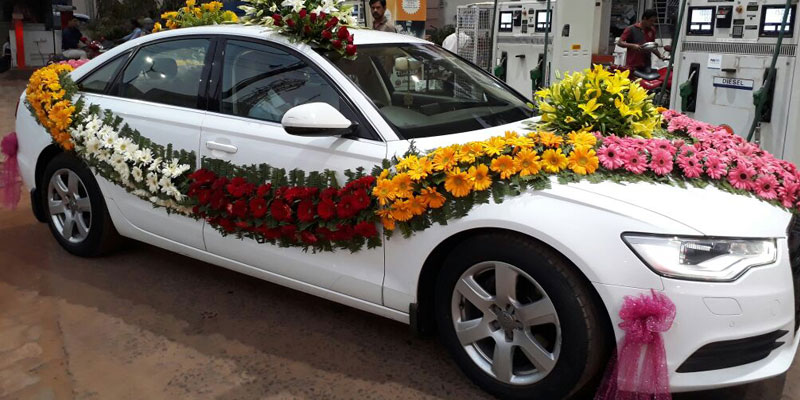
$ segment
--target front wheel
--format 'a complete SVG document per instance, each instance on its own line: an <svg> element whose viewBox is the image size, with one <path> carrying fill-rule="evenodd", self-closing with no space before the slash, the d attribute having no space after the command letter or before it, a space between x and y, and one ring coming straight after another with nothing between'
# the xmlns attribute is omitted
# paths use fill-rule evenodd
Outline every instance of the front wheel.
<svg viewBox="0 0 800 400"><path fill-rule="evenodd" d="M103 196L95 179L90 170L78 159L67 153L60 153L47 165L42 182L42 205L47 214L48 224L52 233L62 247L72 254L87 257L105 254L114 248L119 241L119 237L108 214Z"/></svg>
<svg viewBox="0 0 800 400"><path fill-rule="evenodd" d="M447 259L438 279L435 309L441 339L464 373L485 390L501 398L518 399L562 399L580 392L584 386L595 384L613 347L604 310L584 279L559 255L541 244L513 234L492 234L469 239L458 246Z"/></svg>

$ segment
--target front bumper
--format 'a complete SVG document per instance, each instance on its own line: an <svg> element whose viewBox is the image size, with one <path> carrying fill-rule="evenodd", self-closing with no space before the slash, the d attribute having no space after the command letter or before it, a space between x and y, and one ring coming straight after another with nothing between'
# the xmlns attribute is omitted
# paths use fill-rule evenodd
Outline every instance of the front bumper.
<svg viewBox="0 0 800 400"><path fill-rule="evenodd" d="M677 392L711 389L748 383L780 375L789 369L797 349L799 336L795 328L795 297L787 243L787 239L779 239L779 255L776 264L754 268L732 283L709 283L663 278L664 292L676 304L677 312L673 327L664 334L671 390ZM776 339L774 347L765 358L732 367L695 372L677 372L680 366L700 348L707 345L734 340L747 339L776 332L782 330L787 332ZM625 334L616 326L621 322L617 315L624 297L650 293L646 290L628 287L594 284L609 309L618 339Z"/></svg>

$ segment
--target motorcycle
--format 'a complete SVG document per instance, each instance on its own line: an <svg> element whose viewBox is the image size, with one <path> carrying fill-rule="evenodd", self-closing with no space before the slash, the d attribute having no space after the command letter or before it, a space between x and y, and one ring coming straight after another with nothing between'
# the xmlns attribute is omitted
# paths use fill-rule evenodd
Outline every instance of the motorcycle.
<svg viewBox="0 0 800 400"><path fill-rule="evenodd" d="M672 74L667 78L667 67L663 67L659 69L648 68L634 69L627 66L619 65L611 65L609 68L610 71L623 71L628 70L632 79L638 78L640 86L650 93L654 95L654 99L659 99L659 95L665 79L667 80L667 85L664 94L660 98L662 104L657 105L665 106L669 105L670 91L672 83ZM655 42L648 42L641 45L642 50L652 53L661 46ZM669 44L662 47L667 53L671 52L672 48Z"/></svg>

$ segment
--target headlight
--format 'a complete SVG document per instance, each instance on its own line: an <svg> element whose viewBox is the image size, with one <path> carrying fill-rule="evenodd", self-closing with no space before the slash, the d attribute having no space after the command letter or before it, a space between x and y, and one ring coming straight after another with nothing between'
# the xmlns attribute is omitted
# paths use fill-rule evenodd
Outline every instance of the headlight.
<svg viewBox="0 0 800 400"><path fill-rule="evenodd" d="M623 234L622 237L625 242L640 259L652 269L663 276L693 280L716 281L730 281L735 280L751 268L773 263L778 259L775 239L735 239L713 238L690 238L671 236L657 236L641 234Z"/></svg>

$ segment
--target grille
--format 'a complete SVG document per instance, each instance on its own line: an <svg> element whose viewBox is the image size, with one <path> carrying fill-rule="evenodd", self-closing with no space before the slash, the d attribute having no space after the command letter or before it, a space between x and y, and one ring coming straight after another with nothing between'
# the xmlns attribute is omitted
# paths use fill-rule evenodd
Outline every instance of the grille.
<svg viewBox="0 0 800 400"><path fill-rule="evenodd" d="M795 331L797 331L800 326L800 219L794 216L789 226L788 233L788 242L790 258L790 262L792 270L794 288L795 306Z"/></svg>
<svg viewBox="0 0 800 400"><path fill-rule="evenodd" d="M724 53L748 55L764 55L771 56L774 52L776 44L758 43L738 43L718 42L714 43L702 42L684 42L682 46L682 51L689 52L714 53ZM795 57L797 49L797 44L782 44L780 54L782 56Z"/></svg>
<svg viewBox="0 0 800 400"><path fill-rule="evenodd" d="M678 373L687 373L723 369L743 365L764 359L775 349L785 344L777 340L787 334L787 330L780 330L769 333L743 339L716 342L705 345L692 354L677 370Z"/></svg>
<svg viewBox="0 0 800 400"><path fill-rule="evenodd" d="M456 27L457 51L458 55L472 62L481 68L488 71L491 69L491 49L492 45L491 40L491 26L493 11L493 5L489 4L476 4L478 5L459 6L457 9L457 23Z"/></svg>

